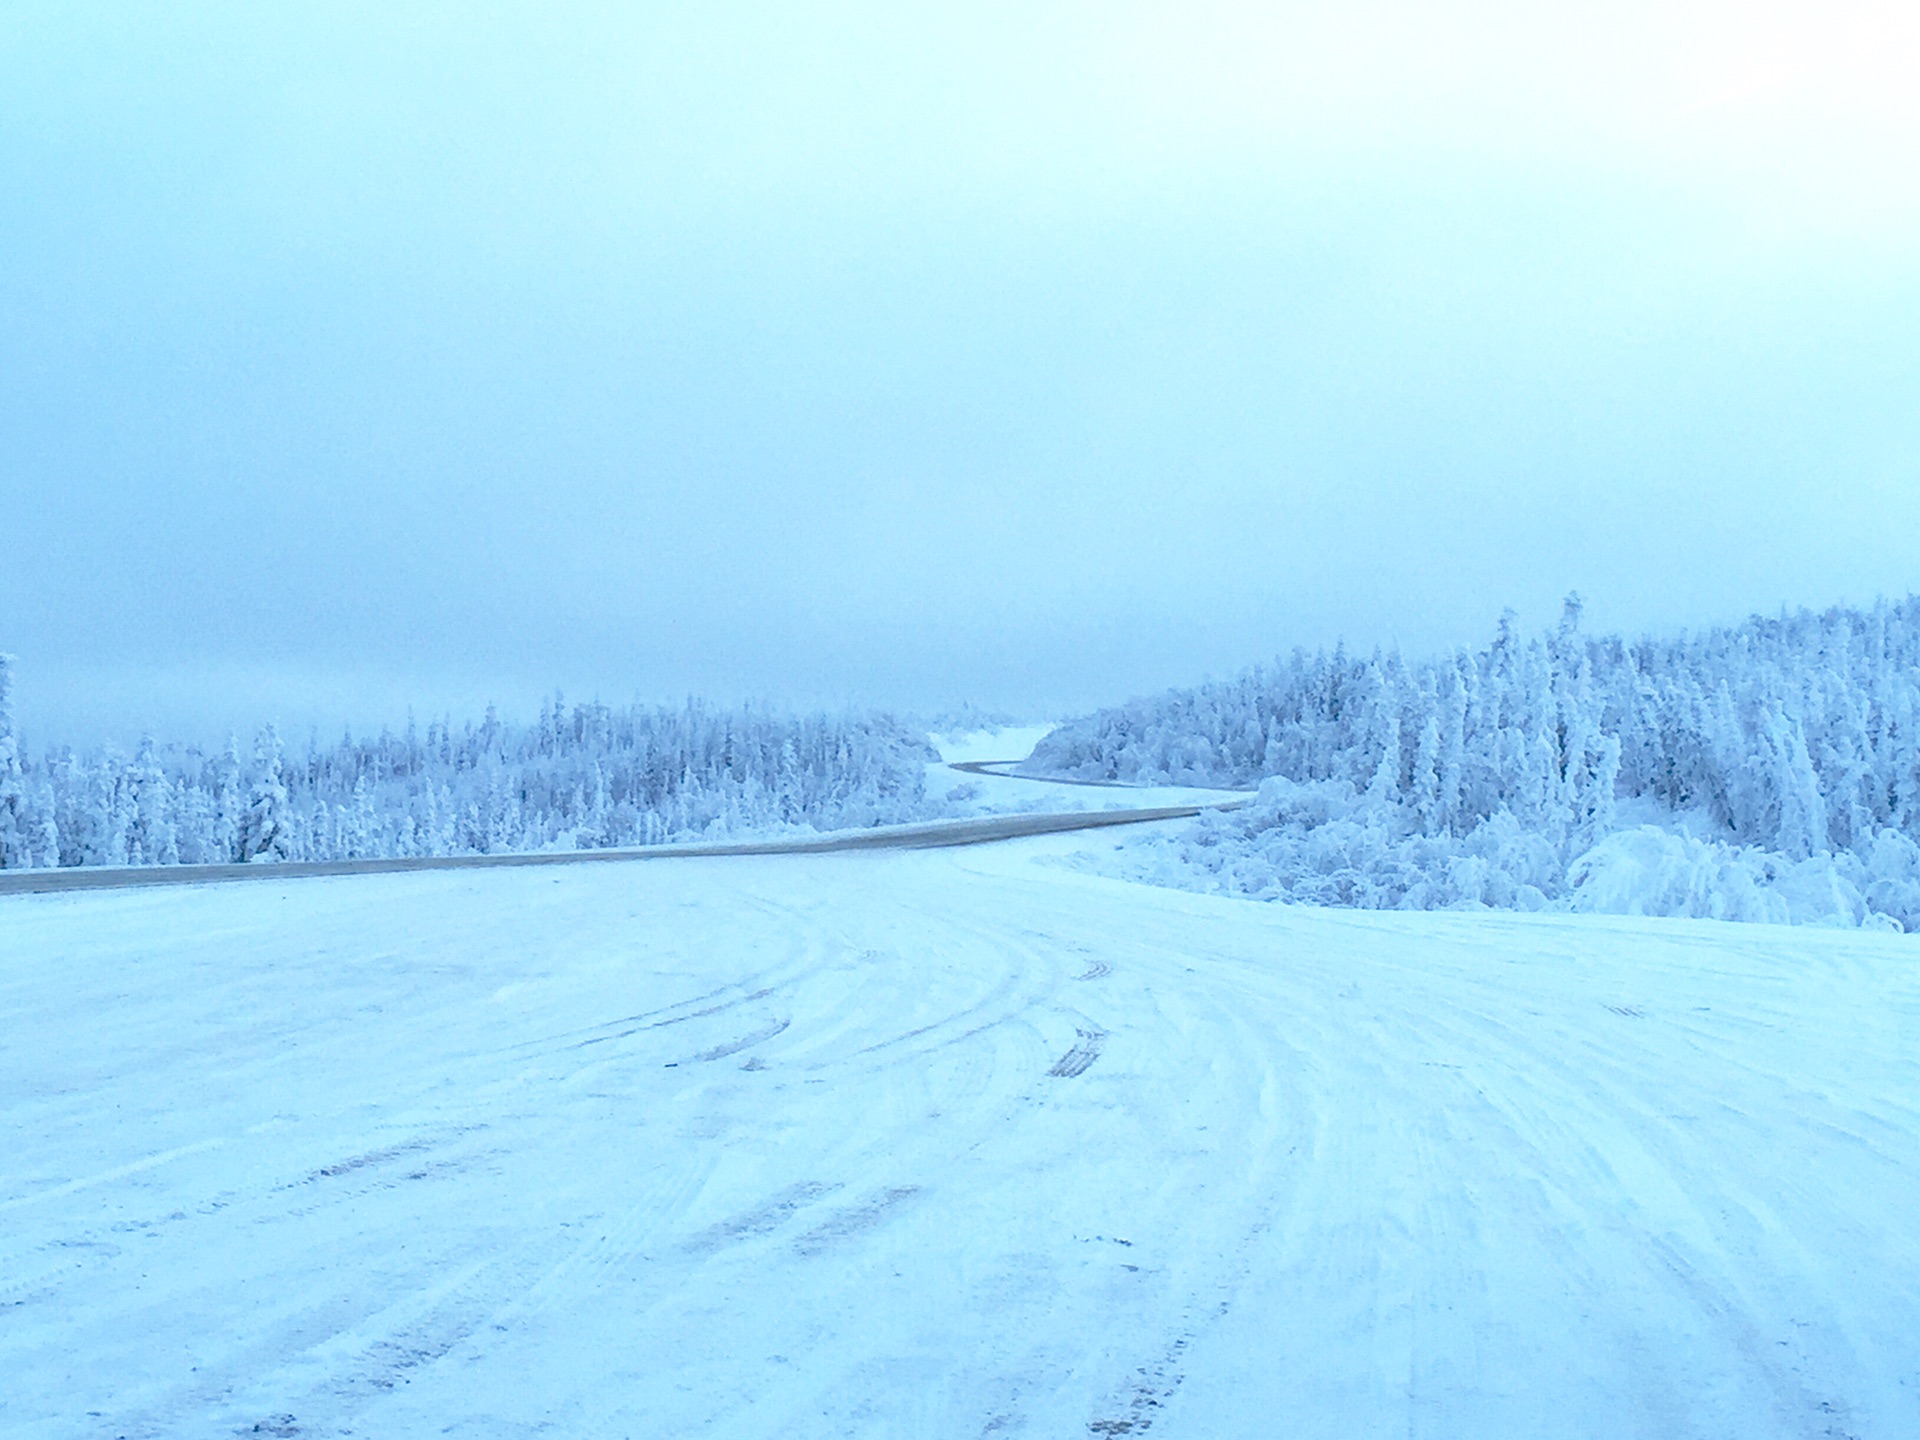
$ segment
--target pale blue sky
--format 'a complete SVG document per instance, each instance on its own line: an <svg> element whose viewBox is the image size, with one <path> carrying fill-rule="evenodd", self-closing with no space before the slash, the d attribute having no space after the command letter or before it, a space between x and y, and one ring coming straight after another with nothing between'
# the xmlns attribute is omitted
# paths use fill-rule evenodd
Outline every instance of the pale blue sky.
<svg viewBox="0 0 1920 1440"><path fill-rule="evenodd" d="M1893 6L1613 5L1547 19L1526 5L143 6L12 4L0 24L0 648L16 651L28 741L283 722L374 725L418 709L527 708L550 686L613 700L687 695L1063 712L1340 638L1419 649L1482 639L1504 604L1541 621L1577 586L1598 626L1667 629L1920 588L1920 243L1920 23Z"/></svg>

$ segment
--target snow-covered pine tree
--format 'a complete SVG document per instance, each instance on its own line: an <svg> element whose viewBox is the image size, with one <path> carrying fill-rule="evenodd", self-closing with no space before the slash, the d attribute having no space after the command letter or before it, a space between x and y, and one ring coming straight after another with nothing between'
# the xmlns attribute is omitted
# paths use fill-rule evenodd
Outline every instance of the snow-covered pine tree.
<svg viewBox="0 0 1920 1440"><path fill-rule="evenodd" d="M27 868L33 863L34 827L27 812L23 770L20 759L13 704L14 657L0 652L0 868Z"/></svg>
<svg viewBox="0 0 1920 1440"><path fill-rule="evenodd" d="M218 862L243 861L241 837L244 823L245 805L242 796L242 777L236 737L230 734L223 752L214 764L211 832L208 845L209 858Z"/></svg>
<svg viewBox="0 0 1920 1440"><path fill-rule="evenodd" d="M154 739L150 735L143 738L127 778L131 819L129 838L129 860L136 864L173 864L179 861L177 830L173 818L173 789L157 755Z"/></svg>
<svg viewBox="0 0 1920 1440"><path fill-rule="evenodd" d="M276 727L268 724L257 733L252 778L247 803L239 821L236 858L243 863L287 859L290 851L289 796L283 772L283 749Z"/></svg>

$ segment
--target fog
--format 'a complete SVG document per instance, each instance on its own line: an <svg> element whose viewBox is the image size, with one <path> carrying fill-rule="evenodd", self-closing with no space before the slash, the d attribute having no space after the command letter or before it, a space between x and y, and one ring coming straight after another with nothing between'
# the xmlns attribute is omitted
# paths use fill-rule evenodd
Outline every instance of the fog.
<svg viewBox="0 0 1920 1440"><path fill-rule="evenodd" d="M1482 639L1505 605L1543 622L1578 588L1595 627L1661 630L1920 590L1920 106L1911 93L1920 22L1894 7L1615 6L1588 22L1502 5L1225 6L609 7L175 7L18 6L0 58L0 648L18 655L21 726L28 743L401 721L407 712L532 711L541 695L1001 709L1041 719L1336 640L1420 651Z"/></svg>

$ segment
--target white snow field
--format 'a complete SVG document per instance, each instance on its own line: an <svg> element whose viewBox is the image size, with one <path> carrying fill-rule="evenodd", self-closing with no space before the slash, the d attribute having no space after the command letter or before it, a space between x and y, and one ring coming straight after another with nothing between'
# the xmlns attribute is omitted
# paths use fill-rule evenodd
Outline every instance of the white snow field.
<svg viewBox="0 0 1920 1440"><path fill-rule="evenodd" d="M1912 1437L1920 1425L1920 941L1898 935L1574 916L1353 913L1270 906L1101 879L1056 863L1086 839L1058 836L975 849L722 859L0 897L0 1435L13 1436L661 1437L970 1436Z"/></svg>

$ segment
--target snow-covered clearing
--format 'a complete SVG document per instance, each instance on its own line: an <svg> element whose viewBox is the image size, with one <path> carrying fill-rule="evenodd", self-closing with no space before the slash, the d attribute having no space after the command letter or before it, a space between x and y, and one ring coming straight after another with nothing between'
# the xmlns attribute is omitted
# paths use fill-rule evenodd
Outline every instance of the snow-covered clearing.
<svg viewBox="0 0 1920 1440"><path fill-rule="evenodd" d="M1084 836L982 848L404 875L0 899L0 1431L10 1436L1076 1436L1913 1436L1920 1424L1920 941L1894 935L1591 917L1328 912L1206 897L1081 874L1052 862Z"/></svg>

